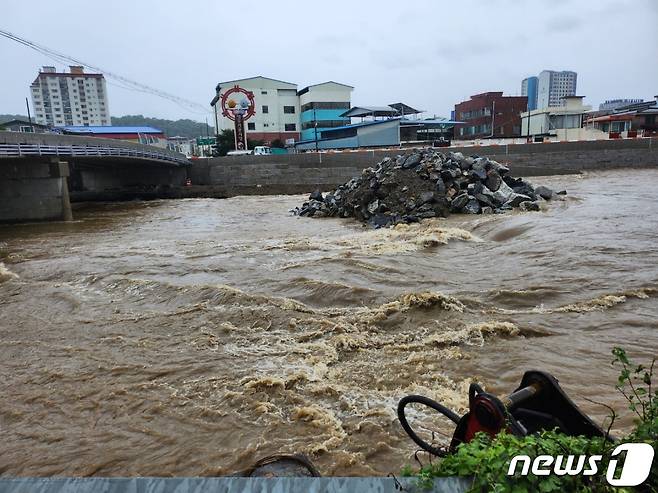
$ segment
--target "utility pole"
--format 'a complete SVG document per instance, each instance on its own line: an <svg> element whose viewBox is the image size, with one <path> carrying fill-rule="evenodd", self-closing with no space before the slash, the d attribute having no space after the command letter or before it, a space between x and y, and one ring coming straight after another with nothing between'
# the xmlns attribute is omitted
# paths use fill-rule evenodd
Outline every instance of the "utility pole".
<svg viewBox="0 0 658 493"><path fill-rule="evenodd" d="M33 127L30 110L28 99L26 96L25 100L27 109L29 124L30 124L31 132L34 133L34 125Z"/></svg>
<svg viewBox="0 0 658 493"><path fill-rule="evenodd" d="M527 116L527 126L526 143L529 143L530 139L530 127L531 117L530 113L529 102L527 106L528 111Z"/></svg>
<svg viewBox="0 0 658 493"><path fill-rule="evenodd" d="M318 146L317 127L317 121L315 104L314 102L313 114L314 122L314 131L315 145L315 149L317 153L318 151Z"/></svg>
<svg viewBox="0 0 658 493"><path fill-rule="evenodd" d="M495 98L492 102L492 112L491 127L492 125L491 133L490 137L493 138L494 136L494 131L495 125L494 127L495 121Z"/></svg>
<svg viewBox="0 0 658 493"><path fill-rule="evenodd" d="M217 104L219 100L219 91L217 91L216 95L213 99L210 104L213 108L214 112L215 126L215 144L214 148L218 155L219 149L219 128L217 108Z"/></svg>

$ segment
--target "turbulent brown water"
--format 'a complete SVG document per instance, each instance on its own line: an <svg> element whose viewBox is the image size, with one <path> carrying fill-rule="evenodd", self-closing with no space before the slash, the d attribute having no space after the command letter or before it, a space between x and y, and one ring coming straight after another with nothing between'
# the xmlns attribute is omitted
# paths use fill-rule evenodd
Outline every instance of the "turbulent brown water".
<svg viewBox="0 0 658 493"><path fill-rule="evenodd" d="M0 227L0 475L206 475L231 473L263 455L281 451L308 453L324 475L383 475L411 462L415 448L395 419L396 400L409 393L422 393L463 411L466 387L473 378L501 395L514 389L525 369L544 369L556 375L577 404L601 422L608 410L586 399L624 407L614 388L617 370L611 367L610 348L620 344L641 361L658 354L658 170L610 172L533 180L570 191L566 201L552 203L542 213L512 213L500 216L458 217L375 231L346 220L297 218L287 212L304 198L297 196L241 197L225 200L186 200L93 205L76 211L77 222ZM628 418L617 421L616 429L628 426Z"/></svg>

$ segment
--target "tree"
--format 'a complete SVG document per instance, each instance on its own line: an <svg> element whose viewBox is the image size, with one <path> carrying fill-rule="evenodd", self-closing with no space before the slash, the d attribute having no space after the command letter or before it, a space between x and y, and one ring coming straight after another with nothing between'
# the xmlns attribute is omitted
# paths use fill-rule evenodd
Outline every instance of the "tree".
<svg viewBox="0 0 658 493"><path fill-rule="evenodd" d="M126 115L119 117L112 117L112 125L119 126L150 126L163 130L168 137L181 136L189 138L194 138L214 134L214 127L205 125L207 124L187 119L171 120L148 117L141 115Z"/></svg>
<svg viewBox="0 0 658 493"><path fill-rule="evenodd" d="M275 139L271 142L270 147L275 148L279 148L284 149L286 146L284 142L280 139L279 138Z"/></svg>
<svg viewBox="0 0 658 493"><path fill-rule="evenodd" d="M234 137L234 129L225 129L220 131L218 136L216 150L218 156L225 156L230 151L234 150L235 146ZM264 142L262 140L252 139L247 138L247 144L249 149L253 149L255 147L264 145Z"/></svg>
<svg viewBox="0 0 658 493"><path fill-rule="evenodd" d="M217 140L217 154L220 156L226 156L226 154L234 148L234 130L230 129L224 129L219 132Z"/></svg>

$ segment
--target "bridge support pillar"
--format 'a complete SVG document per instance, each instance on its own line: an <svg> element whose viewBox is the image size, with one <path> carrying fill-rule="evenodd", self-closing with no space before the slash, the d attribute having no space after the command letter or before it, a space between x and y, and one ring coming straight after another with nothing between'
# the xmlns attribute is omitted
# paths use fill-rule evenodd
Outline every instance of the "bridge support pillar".
<svg viewBox="0 0 658 493"><path fill-rule="evenodd" d="M68 221L72 220L72 214L68 186L69 167L67 162L55 158L51 159L40 157L29 158L5 159L0 160L0 222L8 223L50 220L61 220Z"/></svg>
<svg viewBox="0 0 658 493"><path fill-rule="evenodd" d="M51 158L50 167L50 176L56 179L59 178L60 182L62 210L62 215L61 219L65 221L72 221L73 219L69 192L68 179L70 173L69 162L61 161L57 158Z"/></svg>

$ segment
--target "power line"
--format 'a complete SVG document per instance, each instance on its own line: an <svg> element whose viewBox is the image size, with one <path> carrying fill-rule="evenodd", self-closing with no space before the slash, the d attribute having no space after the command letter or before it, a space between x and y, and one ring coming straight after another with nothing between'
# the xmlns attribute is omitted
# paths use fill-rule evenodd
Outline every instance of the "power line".
<svg viewBox="0 0 658 493"><path fill-rule="evenodd" d="M206 114L210 112L205 105L183 98L174 95L124 77L88 63L86 63L73 57L54 50L21 37L10 32L6 31L0 29L0 35L36 51L46 56L51 59L64 64L72 63L100 73L118 82L117 86L130 90L150 94L171 101L183 108L193 112Z"/></svg>

